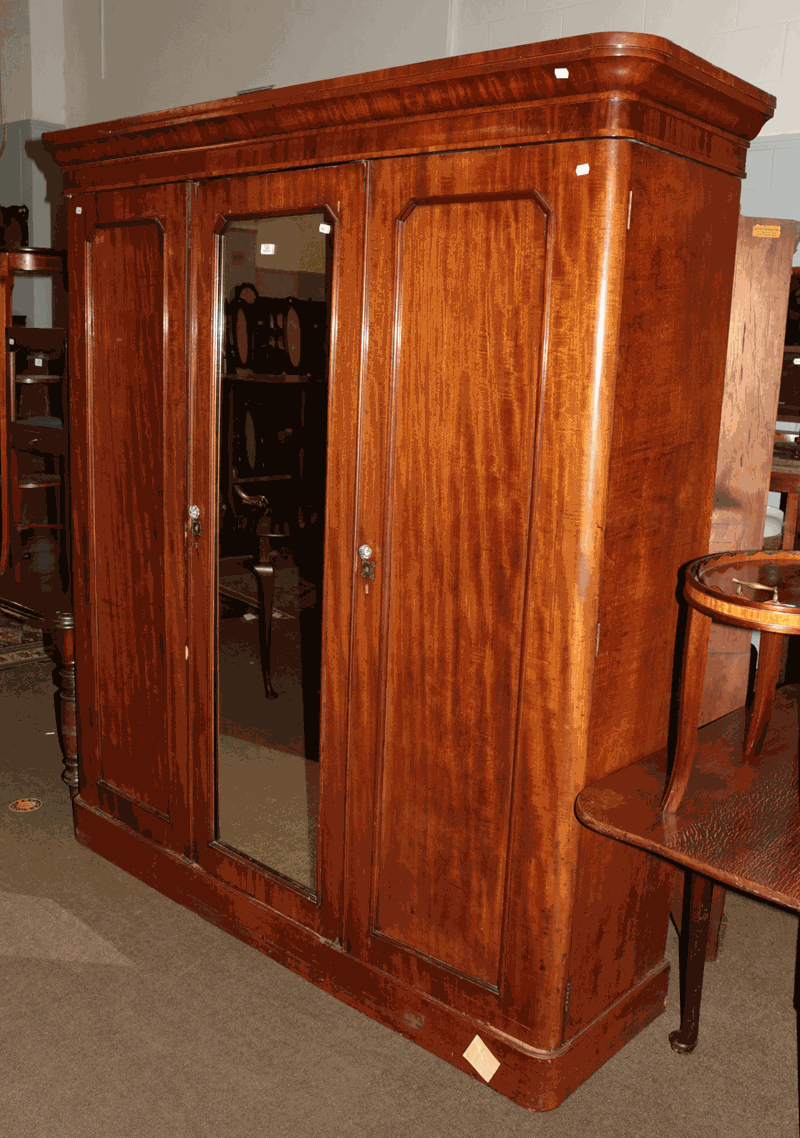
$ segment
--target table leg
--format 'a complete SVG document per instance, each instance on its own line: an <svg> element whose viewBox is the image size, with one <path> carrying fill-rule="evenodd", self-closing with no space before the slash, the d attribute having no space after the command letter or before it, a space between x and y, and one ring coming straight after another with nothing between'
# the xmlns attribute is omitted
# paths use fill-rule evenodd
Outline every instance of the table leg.
<svg viewBox="0 0 800 1138"><path fill-rule="evenodd" d="M80 787L79 783L76 717L74 628L74 617L70 614L61 614L52 627L60 665L59 674L60 685L59 698L60 713L59 718L60 737L65 768L61 777L69 788L72 799L78 795Z"/></svg>
<svg viewBox="0 0 800 1138"><path fill-rule="evenodd" d="M267 699L277 699L277 694L271 685L271 636L272 616L275 588L274 566L261 563L254 566L258 580L261 605L259 628L260 645L262 669Z"/></svg>
<svg viewBox="0 0 800 1138"><path fill-rule="evenodd" d="M685 1054L691 1053L697 1046L703 978L711 908L713 880L687 869L685 889L689 896L689 920L684 922L681 939L682 1012L680 1029L671 1033L669 1039L673 1049Z"/></svg>
<svg viewBox="0 0 800 1138"><path fill-rule="evenodd" d="M695 758L711 623L711 619L690 605L683 656L680 695L677 744L669 781L662 802L662 810L670 813L676 811L684 794Z"/></svg>
<svg viewBox="0 0 800 1138"><path fill-rule="evenodd" d="M786 492L786 507L784 515L784 522L781 548L784 550L794 550L797 526L798 502L800 495L797 490L790 490Z"/></svg>
<svg viewBox="0 0 800 1138"><path fill-rule="evenodd" d="M746 734L744 749L744 754L757 754L764 742L770 720L781 664L782 634L761 630L753 703Z"/></svg>

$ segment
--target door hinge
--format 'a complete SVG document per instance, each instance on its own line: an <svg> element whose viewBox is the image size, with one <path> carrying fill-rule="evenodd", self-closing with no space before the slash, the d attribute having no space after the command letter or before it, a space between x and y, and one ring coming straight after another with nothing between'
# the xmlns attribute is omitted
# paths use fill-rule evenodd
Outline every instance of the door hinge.
<svg viewBox="0 0 800 1138"><path fill-rule="evenodd" d="M565 992L564 1009L564 1013L566 1017L570 1001L571 989L571 978L567 980Z"/></svg>
<svg viewBox="0 0 800 1138"><path fill-rule="evenodd" d="M632 208L632 202L633 192L631 189L629 192L629 198L627 220L627 224L626 228L629 230L630 229Z"/></svg>

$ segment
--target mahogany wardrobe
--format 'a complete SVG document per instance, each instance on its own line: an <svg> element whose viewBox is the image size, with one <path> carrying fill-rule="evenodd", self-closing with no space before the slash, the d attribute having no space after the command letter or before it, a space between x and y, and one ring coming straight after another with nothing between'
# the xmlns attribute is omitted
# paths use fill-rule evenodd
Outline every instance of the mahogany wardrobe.
<svg viewBox="0 0 800 1138"><path fill-rule="evenodd" d="M581 827L573 812L580 788L666 743L677 628L679 568L708 547L740 193L747 145L773 113L775 99L657 36L607 32L262 92L45 135L45 144L62 166L69 213L72 480L80 790L73 801L77 840L357 1008L530 1109L550 1110L663 1010L669 969L664 957L674 869ZM239 580L240 607L220 590L224 573Z"/></svg>

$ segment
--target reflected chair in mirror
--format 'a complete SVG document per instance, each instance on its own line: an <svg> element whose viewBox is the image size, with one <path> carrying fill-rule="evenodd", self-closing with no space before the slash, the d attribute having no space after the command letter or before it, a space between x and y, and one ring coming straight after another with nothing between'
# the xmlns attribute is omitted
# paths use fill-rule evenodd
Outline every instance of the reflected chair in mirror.
<svg viewBox="0 0 800 1138"><path fill-rule="evenodd" d="M717 882L800 912L800 810L798 800L798 695L794 688L776 689L780 671L783 636L800 634L800 553L777 551L719 553L693 562L686 568L684 594L689 606L683 656L676 746L668 780L667 747L587 786L576 799L576 815L587 827L665 858L686 870L685 915L681 931L682 987L681 1029L670 1034L672 1048L688 1054L696 1047L713 882ZM760 631L759 659L751 707L737 710L698 730L711 620Z"/></svg>
<svg viewBox="0 0 800 1138"><path fill-rule="evenodd" d="M278 698L271 682L271 623L275 591L275 553L270 546L272 513L267 499L263 495L253 496L247 494L237 485L232 488L250 514L250 529L254 534L257 546L253 559L229 558L220 559L218 592L221 600L243 604L256 610L259 622L259 640L264 687L268 699ZM226 505L222 502L221 513L225 513Z"/></svg>

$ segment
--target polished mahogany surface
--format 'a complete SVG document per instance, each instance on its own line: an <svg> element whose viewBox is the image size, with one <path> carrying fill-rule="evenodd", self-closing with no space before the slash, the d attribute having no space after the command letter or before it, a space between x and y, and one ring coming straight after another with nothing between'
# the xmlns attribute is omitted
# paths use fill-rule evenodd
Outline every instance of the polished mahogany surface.
<svg viewBox="0 0 800 1138"><path fill-rule="evenodd" d="M77 839L479 1079L464 1053L477 1033L502 1063L489 1085L534 1109L550 1109L664 1008L671 870L641 851L607 842L575 821L574 798L584 784L666 744L680 565L707 551L744 149L773 109L771 98L656 37L606 33L261 94L47 136L67 172L73 283L72 366L85 413L74 420L77 613L82 779L75 809ZM221 376L226 324L218 284L232 223L323 213L331 227L329 412L323 461L327 467L319 738L319 851L316 881L304 884L229 847L219 827L224 793L214 748L219 718L216 645ZM658 327L657 357L644 350Z"/></svg>
<svg viewBox="0 0 800 1138"><path fill-rule="evenodd" d="M667 752L665 748L586 787L578 797L576 811L581 821L599 832L657 854L687 868L800 912L800 807L798 803L798 699L795 687L779 689L765 742L759 754L744 754L746 709L740 709L700 729L697 756L686 792L677 813L663 813L661 804L666 778Z"/></svg>
<svg viewBox="0 0 800 1138"><path fill-rule="evenodd" d="M364 157L473 145L489 146L588 137L637 139L743 176L747 143L774 113L774 97L660 37L627 32L604 32L267 91L44 135L42 140L65 170L65 188L74 191L128 179L181 178L211 174L205 155L209 146L227 150L223 163L242 172L277 163L294 166ZM158 156L122 173L117 160Z"/></svg>

